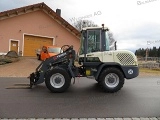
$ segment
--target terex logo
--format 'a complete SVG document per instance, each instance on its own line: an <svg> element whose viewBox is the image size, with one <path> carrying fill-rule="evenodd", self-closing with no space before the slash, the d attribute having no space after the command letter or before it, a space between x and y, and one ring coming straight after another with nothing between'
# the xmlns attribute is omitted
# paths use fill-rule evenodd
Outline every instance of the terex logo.
<svg viewBox="0 0 160 120"><path fill-rule="evenodd" d="M128 72L128 74L131 74L129 75L133 74L133 70L131 69L129 69Z"/></svg>

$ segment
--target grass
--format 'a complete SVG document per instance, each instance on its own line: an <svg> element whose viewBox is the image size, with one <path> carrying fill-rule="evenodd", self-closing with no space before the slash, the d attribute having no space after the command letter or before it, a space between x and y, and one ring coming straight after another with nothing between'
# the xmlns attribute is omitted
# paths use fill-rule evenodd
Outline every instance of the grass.
<svg viewBox="0 0 160 120"><path fill-rule="evenodd" d="M155 75L160 75L160 69L153 69L143 68L139 68L140 75L142 73L143 73Z"/></svg>
<svg viewBox="0 0 160 120"><path fill-rule="evenodd" d="M150 69L148 68L144 68L140 67L139 70L140 75L150 75L148 76L152 75L152 76L156 75L160 76L160 68L154 68ZM142 61L138 61L139 65L142 64L153 64L151 63L155 64L157 62L155 61L146 61L148 62Z"/></svg>

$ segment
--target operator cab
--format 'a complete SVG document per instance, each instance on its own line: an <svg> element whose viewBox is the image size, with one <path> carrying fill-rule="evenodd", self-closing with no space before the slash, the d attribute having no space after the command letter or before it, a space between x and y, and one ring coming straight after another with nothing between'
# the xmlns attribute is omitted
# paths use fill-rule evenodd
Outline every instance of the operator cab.
<svg viewBox="0 0 160 120"><path fill-rule="evenodd" d="M93 53L91 52L105 51L109 51L109 37L107 31L108 31L110 30L106 27L90 27L86 28L83 28L81 32L82 32L81 39L80 53L79 53L80 55L84 54Z"/></svg>
<svg viewBox="0 0 160 120"><path fill-rule="evenodd" d="M82 61L84 65L85 62L97 62L95 63L102 61L100 60L103 55L102 56L102 52L107 51L109 51L110 50L109 45L110 38L109 35L109 29L107 27L101 26L103 27L87 27L82 29L81 34L82 32L81 37L81 41L79 55L79 64L82 64Z"/></svg>

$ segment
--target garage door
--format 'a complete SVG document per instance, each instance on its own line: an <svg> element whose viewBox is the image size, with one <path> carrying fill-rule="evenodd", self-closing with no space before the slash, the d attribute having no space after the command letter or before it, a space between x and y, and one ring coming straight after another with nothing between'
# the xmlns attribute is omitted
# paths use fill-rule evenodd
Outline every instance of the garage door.
<svg viewBox="0 0 160 120"><path fill-rule="evenodd" d="M24 47L23 56L36 56L35 52L37 49L41 49L43 47L41 46L48 45L53 45L53 38L40 37L36 36L25 35L24 38Z"/></svg>

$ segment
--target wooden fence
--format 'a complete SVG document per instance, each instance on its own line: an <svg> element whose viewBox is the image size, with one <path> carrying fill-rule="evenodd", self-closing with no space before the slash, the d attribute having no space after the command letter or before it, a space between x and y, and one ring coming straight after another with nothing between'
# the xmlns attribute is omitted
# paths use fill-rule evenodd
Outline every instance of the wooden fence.
<svg viewBox="0 0 160 120"><path fill-rule="evenodd" d="M142 58L138 58L138 61L160 61L160 57L140 57Z"/></svg>
<svg viewBox="0 0 160 120"><path fill-rule="evenodd" d="M143 68L156 69L154 68L159 69L160 67L160 63L139 63L139 67Z"/></svg>

